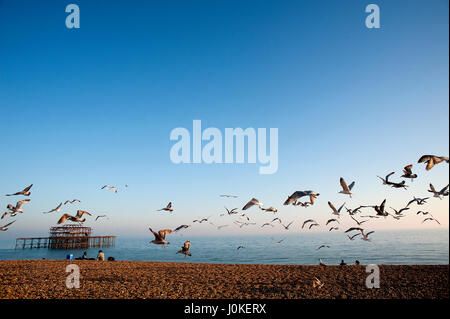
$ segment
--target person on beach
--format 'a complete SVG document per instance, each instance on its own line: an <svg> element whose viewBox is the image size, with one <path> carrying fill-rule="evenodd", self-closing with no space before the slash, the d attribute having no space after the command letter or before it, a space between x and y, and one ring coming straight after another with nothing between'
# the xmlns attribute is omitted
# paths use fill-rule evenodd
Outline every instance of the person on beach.
<svg viewBox="0 0 450 319"><path fill-rule="evenodd" d="M360 265L360 264L359 260L355 260L355 264L354 262L355 265Z"/></svg>
<svg viewBox="0 0 450 319"><path fill-rule="evenodd" d="M340 266L344 266L347 264L343 261L345 260L341 260Z"/></svg>
<svg viewBox="0 0 450 319"><path fill-rule="evenodd" d="M88 260L89 259L87 255L87 252L84 252L81 258L83 260Z"/></svg>
<svg viewBox="0 0 450 319"><path fill-rule="evenodd" d="M97 257L97 260L100 261L104 261L105 259L104 253L101 251L103 250L99 250Z"/></svg>

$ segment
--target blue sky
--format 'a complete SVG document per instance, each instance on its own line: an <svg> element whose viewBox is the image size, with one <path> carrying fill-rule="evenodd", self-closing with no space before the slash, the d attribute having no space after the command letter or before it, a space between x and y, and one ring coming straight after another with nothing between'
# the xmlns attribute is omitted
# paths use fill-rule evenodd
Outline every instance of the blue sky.
<svg viewBox="0 0 450 319"><path fill-rule="evenodd" d="M341 204L345 199L350 207L379 203L385 198L397 208L414 196L425 196L429 181L440 188L448 183L448 164L440 164L427 173L416 161L423 154L449 155L448 47L448 1L155 1L4 1L0 3L0 115L3 121L0 194L14 192L34 182L32 201L11 229L1 236L44 235L59 217L40 214L67 199L81 198L82 204L63 210L73 214L78 207L98 214L108 213L111 219L100 224L87 221L97 232L131 236L148 234L147 227L174 227L198 217L213 215L217 224L231 224L232 219L222 220L217 217L224 205L241 208L252 196L260 199L265 205L278 207L280 216L297 223L313 216L323 220L329 218L327 200ZM259 164L173 164L170 160L170 131L178 126L192 130L193 119L201 119L203 127L279 128L279 168L275 175L258 175ZM402 167L411 163L419 175L408 191L387 189L376 177L394 170L398 180ZM291 192L310 188L322 194L317 204L305 210L280 205ZM375 222L373 228L424 228L437 226L420 224L421 220L411 216L410 220ZM365 6L370 3L377 3L381 10L381 29L365 28ZM81 12L81 29L65 28L65 5L77 2ZM444 227L448 227L448 200L433 199L426 208L434 213ZM339 176L356 181L354 198L350 200L339 194ZM174 202L175 212L171 217L154 211L170 202ZM272 219L253 208L249 213L259 223ZM214 234L216 229L207 226L192 228L191 233ZM104 184L117 185L120 189L118 194L99 190ZM218 198L221 193L232 193L241 196L234 201ZM243 230L230 226L221 233L237 233ZM1 208L12 201L4 196L0 201ZM261 232L256 228L247 228L247 232Z"/></svg>

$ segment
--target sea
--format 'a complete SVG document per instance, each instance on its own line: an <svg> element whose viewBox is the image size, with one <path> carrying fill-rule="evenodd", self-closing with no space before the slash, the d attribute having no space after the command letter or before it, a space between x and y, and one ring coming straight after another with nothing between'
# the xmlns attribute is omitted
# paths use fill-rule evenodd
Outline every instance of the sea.
<svg viewBox="0 0 450 319"><path fill-rule="evenodd" d="M179 262L206 263L244 264L278 264L301 265L317 265L320 259L328 265L339 264L342 260L351 265L355 260L359 260L362 264L394 264L398 265L411 264L449 264L449 229L445 230L418 230L378 231L371 235L371 241L364 241L358 238L351 241L342 233L315 233L264 235L224 236L185 236L181 233L167 236L170 244L164 247L150 243L151 238L133 238L117 237L115 247L102 249L106 257L111 256L117 260L140 261ZM99 248L84 250L15 249L15 239L0 239L0 260L49 259L66 259L68 255L72 254L74 258L79 257L87 250L88 257L96 257ZM191 257L176 253L188 238L191 242ZM322 245L330 246L318 249ZM246 247L238 249L239 245Z"/></svg>

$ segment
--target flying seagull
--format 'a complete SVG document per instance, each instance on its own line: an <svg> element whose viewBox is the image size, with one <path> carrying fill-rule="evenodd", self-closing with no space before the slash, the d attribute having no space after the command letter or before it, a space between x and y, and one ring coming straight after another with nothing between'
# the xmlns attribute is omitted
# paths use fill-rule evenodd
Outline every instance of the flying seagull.
<svg viewBox="0 0 450 319"><path fill-rule="evenodd" d="M337 215L338 217L341 215L339 215L341 211L345 204L345 202L338 208L340 209L336 209L333 204L329 201L328 200L328 204L330 208L331 208L333 212L332 213L333 215Z"/></svg>
<svg viewBox="0 0 450 319"><path fill-rule="evenodd" d="M422 155L418 161L418 163L427 163L426 170L429 170L434 167L434 165L438 164L444 161L448 163L449 163L449 158L444 156L426 155Z"/></svg>
<svg viewBox="0 0 450 319"><path fill-rule="evenodd" d="M199 219L201 220L195 219L197 220L193 220L193 223L198 222L198 223L202 223L206 221L208 221L208 219L212 216L208 216L210 217Z"/></svg>
<svg viewBox="0 0 450 319"><path fill-rule="evenodd" d="M226 195L220 195L220 197L232 198L236 198L239 196L224 194Z"/></svg>
<svg viewBox="0 0 450 319"><path fill-rule="evenodd" d="M372 231L366 234L364 233L364 229L363 229L359 227L353 227L349 228L349 229L345 231L345 233L350 232L355 230L360 231L360 232L363 237L362 239L366 241L370 240L368 239L368 235L374 233L374 231Z"/></svg>
<svg viewBox="0 0 450 319"><path fill-rule="evenodd" d="M241 245L237 247L237 250L244 248L246 248L246 246L243 246Z"/></svg>
<svg viewBox="0 0 450 319"><path fill-rule="evenodd" d="M433 193L433 197L436 197L442 200L442 197L440 196L448 196L449 194L450 193L446 190L449 188L449 185L446 186L439 191L436 191L433 185L430 182L430 189L427 191Z"/></svg>
<svg viewBox="0 0 450 319"><path fill-rule="evenodd" d="M21 195L28 196L32 193L29 191L32 187L33 185L32 183L31 185L27 187L21 191L17 192L13 194L8 194L5 196L10 196Z"/></svg>
<svg viewBox="0 0 450 319"><path fill-rule="evenodd" d="M62 205L62 201L56 208L49 210L51 211L43 212L44 214L49 213L56 212L60 212Z"/></svg>
<svg viewBox="0 0 450 319"><path fill-rule="evenodd" d="M350 196L351 199L352 197L352 193L351 191L355 184L354 180L350 185L347 186L347 184L343 178L341 176L340 181L340 182L342 189L343 190L338 193L345 194L346 194Z"/></svg>
<svg viewBox="0 0 450 319"><path fill-rule="evenodd" d="M354 238L362 234L360 233L356 233L355 235L351 236L347 235L347 236L350 240L354 240Z"/></svg>
<svg viewBox="0 0 450 319"><path fill-rule="evenodd" d="M186 256L192 256L190 252L189 253L190 246L190 242L188 239L181 248L182 249L176 252L179 253L186 255L185 256L184 258L186 258Z"/></svg>
<svg viewBox="0 0 450 319"><path fill-rule="evenodd" d="M310 229L315 226L321 226L317 223L313 223L309 225L309 229Z"/></svg>
<svg viewBox="0 0 450 319"><path fill-rule="evenodd" d="M242 210L246 210L255 205L258 205L260 209L264 205L255 198L252 198L242 209Z"/></svg>
<svg viewBox="0 0 450 319"><path fill-rule="evenodd" d="M392 207L389 207L394 210L396 216L397 215L401 215L403 211L409 210L409 209L408 207L402 208L399 210L398 211Z"/></svg>
<svg viewBox="0 0 450 319"><path fill-rule="evenodd" d="M92 216L92 214L86 211L82 210L78 210L76 216L73 216L69 214L63 214L59 220L58 220L57 224L61 224L68 220L75 222L83 223L87 219L83 218L80 218L85 214L91 216Z"/></svg>
<svg viewBox="0 0 450 319"><path fill-rule="evenodd" d="M10 217L14 217L18 214L16 213L7 211L3 213L1 217L1 219L2 219L8 215L12 216Z"/></svg>
<svg viewBox="0 0 450 319"><path fill-rule="evenodd" d="M328 245L322 245L318 247L317 250L318 250L322 248L330 248L330 246Z"/></svg>
<svg viewBox="0 0 450 319"><path fill-rule="evenodd" d="M277 209L273 207L265 208L261 207L261 210L270 212L274 212L274 213L278 211Z"/></svg>
<svg viewBox="0 0 450 319"><path fill-rule="evenodd" d="M0 231L7 231L9 226L15 222L15 220L5 225L0 227Z"/></svg>
<svg viewBox="0 0 450 319"><path fill-rule="evenodd" d="M66 200L64 203L64 205L67 205L68 203L73 204L76 202L81 202L81 201L77 199L72 199L74 200Z"/></svg>
<svg viewBox="0 0 450 319"><path fill-rule="evenodd" d="M355 218L353 216L349 216L359 225L364 224L362 223L367 222L367 220L359 221Z"/></svg>
<svg viewBox="0 0 450 319"><path fill-rule="evenodd" d="M306 224L311 222L312 223L316 223L317 225L317 222L316 221L312 219L307 219L309 220L305 220L302 225L302 230Z"/></svg>
<svg viewBox="0 0 450 319"><path fill-rule="evenodd" d="M172 231L175 232L176 232L180 230L185 229L191 226L189 225L181 225L179 226Z"/></svg>
<svg viewBox="0 0 450 319"><path fill-rule="evenodd" d="M238 213L237 208L234 208L230 210L225 207L225 208L227 211L228 215L236 214Z"/></svg>
<svg viewBox="0 0 450 319"><path fill-rule="evenodd" d="M12 204L8 204L6 208L12 212L17 213L23 213L23 209L20 207L24 204L30 202L30 199L26 199L24 200L18 201L14 207Z"/></svg>
<svg viewBox="0 0 450 319"><path fill-rule="evenodd" d="M106 216L108 215L100 215L96 216L95 222L96 221L100 218L105 218L110 219Z"/></svg>
<svg viewBox="0 0 450 319"><path fill-rule="evenodd" d="M116 186L113 186L105 185L100 189L104 189L106 188L108 190L114 190L114 191L116 194L118 190Z"/></svg>
<svg viewBox="0 0 450 319"><path fill-rule="evenodd" d="M292 220L291 222L286 225L282 224L281 225L286 229L284 230L288 230L291 225L293 222Z"/></svg>
<svg viewBox="0 0 450 319"><path fill-rule="evenodd" d="M326 227L329 223L333 222L337 222L339 225L339 221L335 219L329 219L326 223Z"/></svg>
<svg viewBox="0 0 450 319"><path fill-rule="evenodd" d="M411 179L411 183L416 177L417 179L417 174L413 174L412 171L412 169L413 165L411 164L406 166L405 166L403 170L403 175L401 177L405 178L409 178Z"/></svg>
<svg viewBox="0 0 450 319"><path fill-rule="evenodd" d="M329 230L329 232L335 230L339 230L339 227L331 227Z"/></svg>
<svg viewBox="0 0 450 319"><path fill-rule="evenodd" d="M172 203L173 202L169 202L167 206L161 209L157 210L158 211L166 211L173 212Z"/></svg>
<svg viewBox="0 0 450 319"><path fill-rule="evenodd" d="M306 190L308 191L296 191L289 196L283 204L284 205L289 205L297 202L295 201L300 198L305 196L309 196L310 200L311 205L312 204L314 203L314 199L318 197L321 194L317 193L316 193L310 190Z"/></svg>
<svg viewBox="0 0 450 319"><path fill-rule="evenodd" d="M427 217L429 218L425 218L422 222L423 223L429 220L432 220L436 222L440 225L440 222L434 218L432 217Z"/></svg>
<svg viewBox="0 0 450 319"><path fill-rule="evenodd" d="M270 223L265 223L260 227L263 228L265 226L269 226L274 227L274 225Z"/></svg>
<svg viewBox="0 0 450 319"><path fill-rule="evenodd" d="M153 234L155 238L155 239L150 242L152 243L162 245L164 246L161 247L165 248L166 247L163 245L169 244L171 244L165 240L165 236L168 234L172 233L172 230L170 229L159 230L158 234L149 227L149 229Z"/></svg>

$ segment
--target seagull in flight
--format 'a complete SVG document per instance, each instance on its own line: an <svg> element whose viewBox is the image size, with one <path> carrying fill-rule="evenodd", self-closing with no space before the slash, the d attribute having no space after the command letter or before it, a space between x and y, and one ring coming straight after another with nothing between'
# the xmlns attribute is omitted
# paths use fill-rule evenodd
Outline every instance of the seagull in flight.
<svg viewBox="0 0 450 319"><path fill-rule="evenodd" d="M168 211L172 213L173 212L172 203L173 202L169 202L167 206L161 209L157 210L158 211Z"/></svg>
<svg viewBox="0 0 450 319"><path fill-rule="evenodd" d="M411 183L416 177L417 179L417 174L413 174L412 171L412 169L413 165L411 164L406 166L405 166L403 170L403 175L400 177L405 178L409 178L411 179Z"/></svg>
<svg viewBox="0 0 450 319"><path fill-rule="evenodd" d="M359 221L355 218L352 216L350 216L358 225L359 226L363 224L365 222L367 222L367 220Z"/></svg>
<svg viewBox="0 0 450 319"><path fill-rule="evenodd" d="M286 229L284 230L288 230L291 225L293 222L292 220L291 222L286 225L282 224L281 225Z"/></svg>
<svg viewBox="0 0 450 319"><path fill-rule="evenodd" d="M193 255L189 252L190 246L190 242L188 239L181 248L182 249L176 252L179 253L186 255L185 256L184 258L186 258L186 256L191 256Z"/></svg>
<svg viewBox="0 0 450 319"><path fill-rule="evenodd" d="M360 231L360 232L363 237L362 239L366 241L369 241L368 236L373 233L375 232L373 231L372 231L366 234L364 233L364 229L363 229L359 227L353 227L349 228L349 229L345 231L345 233L350 232L356 230Z"/></svg>
<svg viewBox="0 0 450 319"><path fill-rule="evenodd" d="M166 235L172 233L172 230L170 229L159 230L158 234L155 230L154 232L150 226L149 229L153 234L155 238L155 239L150 242L156 244L160 245L164 245L161 247L165 248L165 245L171 244L165 240Z"/></svg>
<svg viewBox="0 0 450 319"><path fill-rule="evenodd" d="M20 207L24 204L30 202L30 199L26 199L24 200L18 201L14 207L12 204L8 204L7 207L7 209L14 213L23 213L23 209Z"/></svg>
<svg viewBox="0 0 450 319"><path fill-rule="evenodd" d="M309 196L311 205L314 203L314 199L318 197L321 194L311 191L312 190L309 190L305 191L296 191L289 196L283 204L284 205L289 205L297 202L295 201L300 198L305 196Z"/></svg>
<svg viewBox="0 0 450 319"><path fill-rule="evenodd" d="M72 199L74 200L66 200L64 203L64 205L67 205L68 203L73 204L76 202L81 202L81 201L77 199Z"/></svg>
<svg viewBox="0 0 450 319"><path fill-rule="evenodd" d="M237 247L237 250L242 249L247 247L245 246L241 245Z"/></svg>
<svg viewBox="0 0 450 319"><path fill-rule="evenodd" d="M277 209L273 207L265 208L261 207L261 210L270 212L274 212L275 213L279 211Z"/></svg>
<svg viewBox="0 0 450 319"><path fill-rule="evenodd" d="M265 226L269 226L274 227L274 225L270 223L265 223L260 227L263 228Z"/></svg>
<svg viewBox="0 0 450 319"><path fill-rule="evenodd" d="M316 221L312 219L307 219L309 220L305 220L302 225L302 230L306 224L309 223L316 223L317 225L317 222Z"/></svg>
<svg viewBox="0 0 450 319"><path fill-rule="evenodd" d="M347 186L347 184L343 178L341 176L340 181L340 182L342 189L343 190L338 193L345 194L346 194L350 196L351 199L352 197L352 193L351 191L355 184L354 180L350 185Z"/></svg>
<svg viewBox="0 0 450 319"><path fill-rule="evenodd" d="M57 224L61 224L68 220L75 222L83 223L87 219L81 217L86 214L87 215L92 216L92 214L86 211L82 210L78 210L76 216L73 216L69 214L63 214L59 220L58 220Z"/></svg>
<svg viewBox="0 0 450 319"><path fill-rule="evenodd" d="M430 183L430 189L427 191L433 193L433 197L436 197L442 200L442 197L440 196L448 196L449 194L449 192L447 191L449 187L449 185L446 186L439 191L436 191L433 185L433 184Z"/></svg>
<svg viewBox="0 0 450 319"><path fill-rule="evenodd" d="M0 227L0 231L7 231L9 226L13 224L15 221L15 220L5 225Z"/></svg>
<svg viewBox="0 0 450 319"><path fill-rule="evenodd" d="M339 230L339 227L331 227L329 230L329 232L335 230Z"/></svg>
<svg viewBox="0 0 450 319"><path fill-rule="evenodd" d="M336 219L329 219L326 223L326 227L329 223L333 222L337 222L339 225L339 221Z"/></svg>
<svg viewBox="0 0 450 319"><path fill-rule="evenodd" d="M318 250L322 248L330 248L330 246L328 245L322 245L318 247L317 250Z"/></svg>
<svg viewBox="0 0 450 319"><path fill-rule="evenodd" d="M356 233L355 235L351 236L347 235L347 236L352 242L354 239L354 238L362 234L360 233Z"/></svg>
<svg viewBox="0 0 450 319"><path fill-rule="evenodd" d="M238 212L237 210L236 212L237 208L234 208L230 210L225 207L226 210L229 216L230 215L240 213Z"/></svg>
<svg viewBox="0 0 450 319"><path fill-rule="evenodd" d="M195 219L197 220L193 220L193 223L197 222L201 224L202 223L206 221L208 221L208 219L212 216L208 216L210 217L199 219L201 220Z"/></svg>
<svg viewBox="0 0 450 319"><path fill-rule="evenodd" d="M402 212L408 210L410 209L408 207L402 208L401 209L397 211L395 208L391 207L389 207L393 210L394 210L395 215L402 215Z"/></svg>
<svg viewBox="0 0 450 319"><path fill-rule="evenodd" d="M5 196L12 196L19 195L30 196L31 193L30 190L32 188L33 184L31 184L31 185L27 187L21 191L17 192L13 194L8 194Z"/></svg>
<svg viewBox="0 0 450 319"><path fill-rule="evenodd" d="M242 209L242 210L246 210L255 205L259 206L259 208L262 208L263 204L256 199L257 198L252 198Z"/></svg>
<svg viewBox="0 0 450 319"><path fill-rule="evenodd" d="M62 201L56 208L49 210L51 211L43 212L44 214L49 213L56 212L60 212L62 205Z"/></svg>
<svg viewBox="0 0 450 319"><path fill-rule="evenodd" d="M96 216L95 222L96 221L100 218L105 218L110 219L106 216L108 215L100 215Z"/></svg>
<svg viewBox="0 0 450 319"><path fill-rule="evenodd" d="M310 229L315 226L321 226L317 223L313 223L309 225L309 229Z"/></svg>
<svg viewBox="0 0 450 319"><path fill-rule="evenodd" d="M116 186L113 186L105 185L100 189L104 189L106 188L108 190L114 190L114 191L116 194L118 190Z"/></svg>
<svg viewBox="0 0 450 319"><path fill-rule="evenodd" d="M176 232L180 230L185 229L191 226L189 225L181 225L179 226L172 231L175 232Z"/></svg>
<svg viewBox="0 0 450 319"><path fill-rule="evenodd" d="M427 217L429 218L425 218L422 222L423 223L429 220L430 220L437 222L440 226L440 222L436 219L432 217Z"/></svg>
<svg viewBox="0 0 450 319"><path fill-rule="evenodd" d="M426 170L429 170L435 166L435 165L440 163L444 161L448 163L449 163L449 158L445 156L428 155L424 155L419 158L418 163L427 163Z"/></svg>
<svg viewBox="0 0 450 319"><path fill-rule="evenodd" d="M12 216L10 217L14 217L18 214L16 213L7 211L3 213L1 217L1 219L2 219L8 215Z"/></svg>
<svg viewBox="0 0 450 319"><path fill-rule="evenodd" d="M345 204L345 202L338 208L340 209L336 209L334 205L329 201L328 200L328 204L330 208L331 208L333 212L332 213L333 215L337 215L339 218L340 214L340 213Z"/></svg>
<svg viewBox="0 0 450 319"><path fill-rule="evenodd" d="M224 195L220 195L220 197L231 198L236 198L239 196L225 194Z"/></svg>

